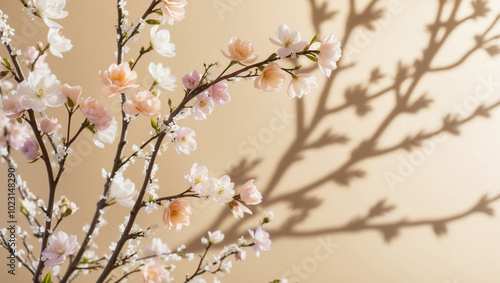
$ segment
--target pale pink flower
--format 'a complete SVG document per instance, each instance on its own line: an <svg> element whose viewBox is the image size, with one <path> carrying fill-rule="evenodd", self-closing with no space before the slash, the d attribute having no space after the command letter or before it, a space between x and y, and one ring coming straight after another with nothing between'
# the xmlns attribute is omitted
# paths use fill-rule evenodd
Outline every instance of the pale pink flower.
<svg viewBox="0 0 500 283"><path fill-rule="evenodd" d="M165 243L164 244L160 238L154 238L153 237L151 246L145 246L143 249L144 254L147 256L158 256L165 255L171 252L170 248Z"/></svg>
<svg viewBox="0 0 500 283"><path fill-rule="evenodd" d="M47 75L51 73L51 71L49 65L45 61L47 55L46 53L42 55L38 58L38 59L33 67L33 71L36 72L43 73L41 74ZM35 61L39 54L39 51L33 46L29 46L25 52L23 54L26 60L26 62L31 64Z"/></svg>
<svg viewBox="0 0 500 283"><path fill-rule="evenodd" d="M61 218L69 216L75 213L80 208L73 202L69 201L65 196L61 196L61 199L57 202L56 202L55 206L59 208L57 217L60 219Z"/></svg>
<svg viewBox="0 0 500 283"><path fill-rule="evenodd" d="M163 212L163 222L166 227L168 225L169 230L173 230L177 231L181 229L183 225L188 227L190 223L190 218L192 211L190 205L186 202L179 199L174 200L174 201L167 203L166 207Z"/></svg>
<svg viewBox="0 0 500 283"><path fill-rule="evenodd" d="M110 97L115 95L117 93L121 93L127 91L128 89L137 87L138 85L134 84L137 78L137 74L135 71L131 70L128 62L124 62L119 65L113 64L105 71L99 71L100 79L107 86L101 89L101 94L106 97Z"/></svg>
<svg viewBox="0 0 500 283"><path fill-rule="evenodd" d="M246 258L246 251L243 249L239 248L237 254L236 252L235 256L238 261L244 261Z"/></svg>
<svg viewBox="0 0 500 283"><path fill-rule="evenodd" d="M272 62L265 67L262 72L257 78L254 83L255 88L263 90L267 92L278 91L280 90L283 83L285 81L286 77L281 68L276 62Z"/></svg>
<svg viewBox="0 0 500 283"><path fill-rule="evenodd" d="M23 109L31 109L38 112L45 110L47 106L54 107L60 106L64 103L66 98L60 91L60 82L54 74L46 75L36 72L31 72L28 77L28 79L21 82L17 88L17 94L21 100L20 104Z"/></svg>
<svg viewBox="0 0 500 283"><path fill-rule="evenodd" d="M252 215L252 214L251 210L244 206L241 202L234 200L230 202L229 201L229 206L233 214L236 218L242 218L244 217L244 213L248 213L248 214Z"/></svg>
<svg viewBox="0 0 500 283"><path fill-rule="evenodd" d="M20 123L13 119L9 119L2 114L2 111L0 111L0 146L10 145L13 149L18 150L23 146L27 138L31 137L32 130L30 126L26 122Z"/></svg>
<svg viewBox="0 0 500 283"><path fill-rule="evenodd" d="M50 45L49 51L55 56L61 58L63 57L62 53L67 52L71 50L73 46L70 39L65 38L60 29L60 28L56 29L50 28L48 32L47 38Z"/></svg>
<svg viewBox="0 0 500 283"><path fill-rule="evenodd" d="M218 179L214 178L209 178L209 179L204 186L204 190L206 190L204 194L208 195L209 199L213 201L219 202L222 204L228 203L232 201L235 194L234 187L234 183L230 179L229 175L224 175Z"/></svg>
<svg viewBox="0 0 500 283"><path fill-rule="evenodd" d="M25 59L28 63L33 63L36 59L39 54L39 51L33 46L29 46L23 54Z"/></svg>
<svg viewBox="0 0 500 283"><path fill-rule="evenodd" d="M239 62L247 65L252 63L256 61L258 57L257 55L253 53L253 47L250 41L241 41L241 39L237 37L234 37L230 39L228 47L229 54L228 54L221 50L222 54L227 58L231 60Z"/></svg>
<svg viewBox="0 0 500 283"><path fill-rule="evenodd" d="M197 120L204 120L208 117L206 116L209 115L213 112L215 106L213 101L211 97L209 95L207 91L206 91L196 96L196 100L192 110L193 117Z"/></svg>
<svg viewBox="0 0 500 283"><path fill-rule="evenodd" d="M102 131L106 130L110 125L113 118L107 111L105 106L99 101L89 97L84 101L80 104L80 108L83 114L90 122L94 124L95 128Z"/></svg>
<svg viewBox="0 0 500 283"><path fill-rule="evenodd" d="M141 273L141 278L143 283L159 283L170 282L170 276L168 271L164 265L159 261L153 260L149 260L144 266Z"/></svg>
<svg viewBox="0 0 500 283"><path fill-rule="evenodd" d="M45 267L50 268L61 264L65 261L66 257L73 254L77 251L79 246L78 244L76 235L68 236L64 231L60 231L51 236L48 241L48 245L42 253L42 258L45 262Z"/></svg>
<svg viewBox="0 0 500 283"><path fill-rule="evenodd" d="M243 202L249 205L256 205L262 202L262 196L255 185L253 184L254 180L252 179L251 179L244 184L240 191L240 197Z"/></svg>
<svg viewBox="0 0 500 283"><path fill-rule="evenodd" d="M195 89L199 84L201 79L201 75L195 70L194 70L189 73L191 74L186 74L182 79L183 85L188 89Z"/></svg>
<svg viewBox="0 0 500 283"><path fill-rule="evenodd" d="M190 175L184 175L185 178L191 187L196 191L196 188L203 184L207 181L209 177L208 175L208 171L207 167L194 163L191 168L190 171Z"/></svg>
<svg viewBox="0 0 500 283"><path fill-rule="evenodd" d="M37 142L30 138L27 138L24 144L21 148L20 150L23 155L28 159L34 160L40 156L39 146Z"/></svg>
<svg viewBox="0 0 500 283"><path fill-rule="evenodd" d="M41 130L46 133L51 133L57 129L58 127L59 129L58 119L56 118L50 118L46 117L41 120L40 125Z"/></svg>
<svg viewBox="0 0 500 283"><path fill-rule="evenodd" d="M68 12L63 10L65 6L66 2L65 0L34 0L34 5L36 9L37 14L42 18L46 25L50 28L57 28L59 29L63 27L51 19L60 19L65 18L68 14Z"/></svg>
<svg viewBox="0 0 500 283"><path fill-rule="evenodd" d="M268 251L272 248L270 248L271 242L270 238L269 233L263 230L261 225L259 225L255 232L249 229L249 233L251 237L252 237L254 241L254 245L252 246L252 250L257 257L261 256L260 255L260 251Z"/></svg>
<svg viewBox="0 0 500 283"><path fill-rule="evenodd" d="M65 95L68 100L69 98L74 105L76 105L77 104L82 92L82 88L79 86L69 86L68 84L64 84L61 88L61 92Z"/></svg>
<svg viewBox="0 0 500 283"><path fill-rule="evenodd" d="M135 184L129 179L125 179L120 175L114 178L110 188L109 197L120 205L126 207L133 207L135 203L135 199L134 198L138 191L135 188Z"/></svg>
<svg viewBox="0 0 500 283"><path fill-rule="evenodd" d="M230 96L228 92L228 87L227 83L221 82L214 85L209 88L210 97L212 98L214 102L220 105L223 105L227 103L231 100Z"/></svg>
<svg viewBox="0 0 500 283"><path fill-rule="evenodd" d="M301 97L310 93L312 88L314 88L318 87L318 85L315 76L310 74L301 73L296 75L292 79L289 86L288 90L288 94L290 98L298 97L300 99Z"/></svg>
<svg viewBox="0 0 500 283"><path fill-rule="evenodd" d="M332 33L322 42L315 42L310 46L310 50L317 50L320 52L317 56L319 66L322 72L328 77L330 77L332 70L336 70L337 66L336 62L341 58L341 44L339 40Z"/></svg>
<svg viewBox="0 0 500 283"><path fill-rule="evenodd" d="M98 128L95 128L94 140L94 144L100 148L104 148L104 143L112 144L113 143L115 139L117 134L118 124L114 116L112 119L108 127L103 130Z"/></svg>
<svg viewBox="0 0 500 283"><path fill-rule="evenodd" d="M177 152L180 153L182 152L188 155L190 151L192 151L196 150L197 146L197 144L194 138L195 137L195 133L193 130L186 127L182 127L176 132L175 141L175 147Z"/></svg>
<svg viewBox="0 0 500 283"><path fill-rule="evenodd" d="M301 37L299 31L291 31L287 25L283 24L278 27L276 34L278 41L270 37L270 41L274 44L281 47L278 51L279 58L284 58L292 54L302 51L308 44L307 42L301 41Z"/></svg>
<svg viewBox="0 0 500 283"><path fill-rule="evenodd" d="M185 13L184 6L188 4L186 0L162 0L162 7L163 17L168 24L173 25L175 20L176 21L180 21L185 18Z"/></svg>
<svg viewBox="0 0 500 283"><path fill-rule="evenodd" d="M207 247L210 245L218 244L218 243L222 242L225 236L224 235L220 230L218 230L214 232L213 233L209 231L208 233L209 237L208 239L204 237L202 237L201 241L204 246Z"/></svg>
<svg viewBox="0 0 500 283"><path fill-rule="evenodd" d="M159 54L166 57L174 57L175 55L175 44L171 43L170 40L170 33L168 30L164 29L157 32L159 25L156 25L152 27L150 31L151 41L150 43L152 48Z"/></svg>
<svg viewBox="0 0 500 283"><path fill-rule="evenodd" d="M11 95L7 98L2 100L1 103L1 109L4 113L6 117L13 119L16 119L22 116L22 114L24 111L20 104L21 100L20 99L17 95Z"/></svg>
<svg viewBox="0 0 500 283"><path fill-rule="evenodd" d="M139 88L134 89L130 100L127 100L123 105L123 110L126 114L133 115L141 114L148 117L156 117L161 115L161 101L148 90L142 90Z"/></svg>

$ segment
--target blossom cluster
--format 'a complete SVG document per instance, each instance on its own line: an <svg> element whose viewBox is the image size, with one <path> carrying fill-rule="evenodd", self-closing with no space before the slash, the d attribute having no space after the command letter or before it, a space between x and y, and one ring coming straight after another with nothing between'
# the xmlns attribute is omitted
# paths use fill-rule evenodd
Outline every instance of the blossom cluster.
<svg viewBox="0 0 500 283"><path fill-rule="evenodd" d="M49 55L62 58L64 53L72 49L71 41L62 34L63 27L57 21L67 17L66 0L22 0L24 9L32 20L41 19L48 28L46 44L42 43L17 50L11 42L14 31L7 23L7 16L0 10L0 33L2 42L9 52L9 58L0 58L0 151L2 158L11 160L10 149L20 151L29 162L43 161L46 165L51 194L48 203L33 194L22 180L18 179L17 188L22 192L21 211L27 218L33 233L42 243L39 256L30 255L35 261L25 263L39 278L45 266L54 275L59 274L61 267L70 259L63 281L71 280L78 275L101 269L105 278L117 267L121 267L126 277L138 271L143 282L172 282L175 265L170 262L186 259L194 261L194 254L185 253L185 245L173 251L159 238L153 238L150 246L141 246L141 239L149 237L156 229L156 223L145 228L134 222L142 207L149 214L163 206L161 220L168 229L174 232L190 225L193 212L188 197L214 202L229 208L234 217L238 219L253 213L249 207L262 203L263 197L252 178L237 189L229 176L212 177L207 167L194 163L185 177L188 189L179 194L169 195L161 191L156 174L159 169L156 158L172 143L177 153L189 154L197 149L196 132L180 124L181 120L192 116L195 121L207 120L217 107L228 104L231 100L228 82L244 79L254 79L253 86L266 92L280 91L289 76L288 96L301 98L318 85L315 75L300 72L301 66L285 67L283 62L303 56L317 63L321 71L329 78L341 55L340 43L333 34L320 42L317 35L309 42L302 40L301 34L284 24L278 27L275 38L270 38L271 43L279 48L262 62L250 41L232 37L222 56L230 60L226 69L214 77L212 68L220 64L204 64L204 70L192 70L181 78L184 96L180 102L175 103L164 91L177 91L177 80L170 67L161 63L150 62L148 66L149 75L154 79L151 85L141 85L135 68L138 61L151 51L168 58L176 56L176 46L171 40L173 34L169 29L161 28L164 23L171 26L185 18L187 0L169 0L153 1L144 15L135 22L130 21L125 0L118 1L119 24L116 28L118 46L116 62L95 73L94 81L103 83L100 93L104 100L120 99L122 116L120 120L107 110L105 101L92 97L84 97L82 86L61 83L46 61ZM120 127L121 133L111 171L101 170L106 181L92 222L83 226L86 237L79 243L76 235L57 230L60 224L79 210L77 204L55 192L60 178L64 174L66 158L72 153L71 146L84 130L91 131L96 147L104 148L104 144L114 144ZM262 227L274 217L269 212L255 230L248 230L249 242L243 236L238 242L227 245L210 259L206 255L210 248L224 241L225 237L221 231L210 232L200 239L206 250L200 257L198 268L186 281L191 282L206 282L202 275L207 272L221 276L229 272L233 264L226 259L233 255L238 262L246 259L246 248L250 248L256 256L271 249L270 235ZM119 240L108 245L112 255L98 256L96 238L106 222L102 215L115 204L128 208L130 212L119 226L120 234ZM130 123L142 124L145 120L151 127L150 135L141 146L133 145L131 154L127 153L127 129ZM137 59L123 60L130 50L129 43L136 42L147 25L151 25L149 32L149 44L140 48ZM134 162L135 158L144 159L142 187L123 175ZM62 118L50 116L49 109L63 107L67 110L68 122L63 131ZM76 119L80 126L77 130L70 128ZM41 214L44 220L42 226L36 218ZM23 68L27 70L25 78Z"/></svg>

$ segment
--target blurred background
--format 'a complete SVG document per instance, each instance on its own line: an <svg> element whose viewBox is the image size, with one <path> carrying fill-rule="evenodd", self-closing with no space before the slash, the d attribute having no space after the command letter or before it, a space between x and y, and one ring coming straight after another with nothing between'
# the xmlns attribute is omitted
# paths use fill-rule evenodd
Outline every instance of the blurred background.
<svg viewBox="0 0 500 283"><path fill-rule="evenodd" d="M188 156L177 154L172 147L159 158L160 195L174 195L187 189L184 177L194 162L207 166L213 176L230 175L237 188L253 177L265 200L242 220L235 219L226 207L189 199L193 208L192 225L174 233L161 225L161 211L141 215L139 222L143 227L156 222L160 227L156 235L173 248L185 243L191 252L200 253L203 248L199 239L208 231L220 230L226 234L225 244L233 243L249 229L255 229L267 211L274 211L275 219L264 228L271 234L272 250L257 257L249 253L245 262L233 262L233 268L222 282L266 282L285 277L291 282L386 283L500 283L499 259L500 255L500 219L494 214L500 210L500 124L500 87L499 60L495 55L500 54L500 2L491 0L348 0L338 1L316 0L207 0L188 2L185 20L168 27L178 55L169 59L150 52L137 64L138 82L148 88L152 81L147 70L150 61L169 66L177 79L178 91L162 93L164 106L170 97L176 105L183 98L180 77L194 69L203 71L203 64L219 61L224 66L229 62L219 53L233 35L251 41L261 59L277 50L269 41L282 22L300 33L307 42L318 32L320 40L333 33L342 41L343 55L338 68L328 80L309 60L300 61L304 71L316 74L320 86L301 100L288 98L285 85L280 93L267 93L254 89L252 80L230 84L231 103L217 108L207 121L196 122L191 118L180 123L195 130L198 149ZM70 15L61 21L64 35L75 45L61 60L49 55L47 61L61 83L83 86L83 97L91 96L104 102L115 116L119 116L119 99L101 97L98 70L106 70L115 60L116 3L112 1L68 1L66 9ZM89 131L75 143L57 194L66 196L81 208L71 219L61 224L59 229L83 239L82 226L90 221L104 184L100 169L110 171L116 143L101 150L94 145ZM39 18L31 22L17 1L2 1L0 9L9 15L9 24L16 29L15 46L23 50L39 41L46 42L47 28ZM119 239L118 225L123 222L127 209L113 205L104 216L108 223L97 239L100 253L108 252L109 242ZM30 164L15 152L19 167L17 173L27 180L29 188L40 196L47 196L43 163ZM129 133L129 145L138 144L148 138L149 120L138 116ZM137 57L140 47L149 45L149 25L139 41L131 45L125 60ZM127 1L131 19L139 18L150 3L143 1ZM172 275L179 281L196 268L196 262L181 262ZM139 160L125 174L138 184L141 180L143 163ZM21 269L11 282L30 282L29 272ZM65 122L63 109L49 109L47 114ZM7 165L3 162L0 188L6 188ZM92 282L96 277L80 277L74 282ZM6 252L1 250L3 269ZM140 282L136 274L129 282Z"/></svg>

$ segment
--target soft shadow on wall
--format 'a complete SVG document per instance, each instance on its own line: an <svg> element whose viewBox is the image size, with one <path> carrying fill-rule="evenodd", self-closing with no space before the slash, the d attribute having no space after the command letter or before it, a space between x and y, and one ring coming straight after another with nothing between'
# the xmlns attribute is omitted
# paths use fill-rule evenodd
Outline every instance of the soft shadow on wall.
<svg viewBox="0 0 500 283"><path fill-rule="evenodd" d="M337 69L317 93L321 95L311 112L303 100L294 100L296 115L295 126L296 132L294 140L284 151L266 186L261 188L265 200L262 204L265 210L272 210L273 206L285 203L295 212L287 217L283 225L274 229L267 227L274 240L283 237L306 237L368 231L378 231L386 242L396 239L402 229L423 226L431 227L437 237L446 233L448 224L478 213L493 216L491 204L500 200L500 195L494 196L484 195L471 203L469 209L457 213L416 220L398 220L390 222L373 224L372 220L390 213L397 207L383 198L364 210L362 215L346 220L344 225L305 230L299 227L306 222L313 211L323 204L323 198L310 195L317 189L326 184L333 189L348 189L350 184L361 178L368 178L369 174L363 170L363 162L399 151L410 151L425 146L426 142L439 139L444 133L459 137L461 127L481 117L488 118L493 110L500 106L500 100L492 103L483 103L485 96L472 97L473 105L460 113L442 113L442 121L435 121L436 127L430 129L422 128L409 128L405 138L388 145L380 145L389 127L399 118L406 115L417 115L430 110L433 104L432 89L422 95L418 90L424 78L440 73L453 71L477 53L485 52L493 58L500 53L499 40L500 34L495 32L500 16L490 9L487 1L464 1L458 0L450 1L442 0L436 1L435 18L433 22L425 23L428 34L427 43L418 57L413 59L401 58L397 64L393 73L382 73L380 66L373 66L368 78L350 85L343 90L344 102L335 106L329 106L329 100L332 96L338 99L338 91L334 94L332 90L341 76L351 70L355 72L359 62L346 62L359 46L353 35L356 30L364 30L376 34L381 25L377 22L391 13L399 13L399 2L385 6L379 0L363 1L349 0L349 9L346 13L342 41L344 54ZM312 151L318 151L333 146L350 146L348 158L339 166L332 167L329 173L302 186L287 189L285 193L276 193L290 168L298 163L312 161L306 159L306 154ZM364 131L370 134L363 138L354 140L344 133L334 132L333 125L343 122L336 119L336 115L346 111L353 111L360 117L370 115L374 109L372 104L379 99L386 99L392 97L392 107L388 106L383 118L376 128ZM481 25L487 23L486 28L467 35L467 39L474 42L474 46L464 50L462 55L445 64L437 63L440 54L447 51L445 46L451 36L461 32L461 28L471 22ZM326 23L345 12L336 11L328 1L309 0L312 22L316 33L321 34L322 28ZM262 160L242 158L230 175L238 188L249 178L261 178L254 173ZM225 229L226 239L236 240L248 223L242 220ZM221 220L227 212L223 210L209 228L212 232L222 226ZM389 184L393 185L400 181L401 175L386 175ZM187 245L194 246L200 240L194 237ZM326 124L332 125L326 130L318 126ZM469 10L466 15L462 16L463 9ZM493 93L488 89L487 97ZM311 72L312 68L301 71Z"/></svg>

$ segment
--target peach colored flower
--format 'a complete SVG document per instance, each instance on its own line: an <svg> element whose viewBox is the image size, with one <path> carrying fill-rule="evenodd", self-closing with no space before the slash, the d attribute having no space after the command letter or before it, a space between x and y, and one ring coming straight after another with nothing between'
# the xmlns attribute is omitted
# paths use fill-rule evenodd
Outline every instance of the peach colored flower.
<svg viewBox="0 0 500 283"><path fill-rule="evenodd" d="M137 78L137 73L131 70L128 62L124 62L119 65L113 64L105 71L100 71L99 73L101 81L107 86L101 89L101 94L106 97L110 97L118 93L124 92L131 88L137 87L139 85L134 84Z"/></svg>
<svg viewBox="0 0 500 283"><path fill-rule="evenodd" d="M45 267L50 268L62 264L68 256L73 254L77 252L79 247L76 235L72 235L68 236L65 232L59 231L51 236L48 241L48 245L42 253L42 259L44 262Z"/></svg>
<svg viewBox="0 0 500 283"><path fill-rule="evenodd" d="M4 112L5 116L12 119L16 119L20 117L24 111L20 104L21 101L19 97L15 95L12 95L7 98L2 100L0 106L1 106L1 110Z"/></svg>
<svg viewBox="0 0 500 283"><path fill-rule="evenodd" d="M318 64L322 72L328 77L330 77L332 70L336 70L337 66L336 62L341 58L341 44L339 40L333 35L335 34L331 34L322 42L316 42L310 46L310 50L317 50L320 52L317 57L318 57Z"/></svg>
<svg viewBox="0 0 500 283"><path fill-rule="evenodd" d="M254 83L255 88L261 89L267 92L278 91L280 90L282 85L286 78L280 66L276 62L272 62L266 66Z"/></svg>
<svg viewBox="0 0 500 283"><path fill-rule="evenodd" d="M176 21L180 21L185 18L185 13L184 6L188 4L186 0L163 0L162 3L162 7L163 17L166 22L171 25L173 25L175 20Z"/></svg>
<svg viewBox="0 0 500 283"><path fill-rule="evenodd" d="M188 227L190 223L190 218L192 211L190 206L187 202L177 199L167 204L163 212L163 222L166 227L168 225L169 230L173 230L177 231L181 229L183 225Z"/></svg>
<svg viewBox="0 0 500 283"><path fill-rule="evenodd" d="M234 37L229 41L228 48L229 54L227 54L221 50L224 56L234 61L237 61L243 64L250 64L256 61L258 57L256 54L253 54L253 47L250 41L242 41L239 37Z"/></svg>
<svg viewBox="0 0 500 283"><path fill-rule="evenodd" d="M146 263L142 269L141 276L142 282L147 283L156 283L171 282L171 278L169 272L166 268L160 261L155 260L151 260Z"/></svg>
<svg viewBox="0 0 500 283"><path fill-rule="evenodd" d="M80 97L82 92L82 88L79 86L74 86L74 87L67 85L69 84L65 84L61 87L60 91L69 99L76 105Z"/></svg>
<svg viewBox="0 0 500 283"><path fill-rule="evenodd" d="M244 213L248 213L248 214L252 215L252 214L251 210L244 206L241 202L234 200L228 203L231 210L233 214L236 218L242 218L244 217Z"/></svg>
<svg viewBox="0 0 500 283"><path fill-rule="evenodd" d="M244 184L240 191L240 197L243 202L249 205L256 205L262 202L262 196L255 185L253 184L254 180L252 179L251 179Z"/></svg>
<svg viewBox="0 0 500 283"><path fill-rule="evenodd" d="M126 114L133 115L141 114L148 117L156 117L161 115L161 101L148 90L141 90L140 88L136 88L133 92L131 99L126 101L123 106L123 110Z"/></svg>
<svg viewBox="0 0 500 283"><path fill-rule="evenodd" d="M93 123L96 129L102 131L106 130L110 125L113 118L107 111L105 106L97 100L90 98L88 98L80 104L80 108L84 116L92 123Z"/></svg>
<svg viewBox="0 0 500 283"><path fill-rule="evenodd" d="M57 118L50 118L46 117L41 120L40 125L41 130L46 133L50 133L56 130L58 127L59 126Z"/></svg>

